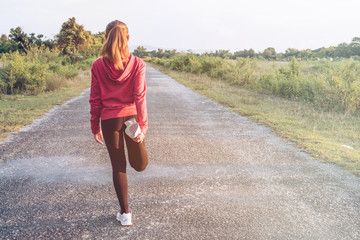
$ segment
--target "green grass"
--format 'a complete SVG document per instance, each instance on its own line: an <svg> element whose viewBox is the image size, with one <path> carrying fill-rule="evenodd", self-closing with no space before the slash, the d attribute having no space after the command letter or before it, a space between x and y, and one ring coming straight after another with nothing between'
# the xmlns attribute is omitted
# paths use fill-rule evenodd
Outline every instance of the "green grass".
<svg viewBox="0 0 360 240"><path fill-rule="evenodd" d="M204 76L170 70L162 66L150 63L150 65L175 79L186 86L203 95L220 103L231 110L249 118L259 123L270 127L278 134L294 143L301 149L306 152L311 154L314 158L324 161L337 164L343 168L360 176L360 140L359 136L360 128L360 113L346 114L335 112L326 112L319 109L306 103L288 100L276 96L243 89L220 80ZM354 149L349 149L341 145L351 146Z"/></svg>
<svg viewBox="0 0 360 240"><path fill-rule="evenodd" d="M30 124L35 119L40 117L50 109L56 105L60 105L70 99L77 96L85 89L90 88L90 70L79 72L78 76L70 80L64 80L63 86L60 90L42 93L35 95L23 95L19 94L13 95L0 95L0 141L11 133L10 132L18 130L24 126Z"/></svg>
<svg viewBox="0 0 360 240"><path fill-rule="evenodd" d="M305 101L318 107L332 111L339 111L353 113L360 109L360 77L360 62L343 59L335 62L325 61L308 61L300 62L293 57L289 63L283 62L273 62L247 58L238 58L235 60L203 55L199 56L191 53L180 53L171 58L166 58L146 57L147 61L160 65L172 70L192 73L199 75L205 75L212 78L220 79L232 85L256 91L269 93L284 98Z"/></svg>

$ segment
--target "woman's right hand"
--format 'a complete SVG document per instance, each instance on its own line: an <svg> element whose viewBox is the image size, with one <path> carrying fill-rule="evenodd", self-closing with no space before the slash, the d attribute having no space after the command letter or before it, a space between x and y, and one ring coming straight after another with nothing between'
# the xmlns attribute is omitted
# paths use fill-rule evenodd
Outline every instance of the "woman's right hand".
<svg viewBox="0 0 360 240"><path fill-rule="evenodd" d="M103 139L102 131L98 132L100 133L94 134L93 134L95 141L102 145L104 144Z"/></svg>
<svg viewBox="0 0 360 240"><path fill-rule="evenodd" d="M141 132L137 137L133 138L133 142L134 141L138 143L142 143L145 137L145 135Z"/></svg>

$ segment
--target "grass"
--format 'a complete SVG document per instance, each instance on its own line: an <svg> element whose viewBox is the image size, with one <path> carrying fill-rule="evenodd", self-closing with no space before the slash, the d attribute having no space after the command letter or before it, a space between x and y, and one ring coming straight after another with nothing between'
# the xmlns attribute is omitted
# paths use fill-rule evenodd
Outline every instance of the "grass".
<svg viewBox="0 0 360 240"><path fill-rule="evenodd" d="M65 80L62 84L63 87L59 90L55 91L41 93L35 96L33 95L23 95L19 94L13 95L0 95L0 140L1 140L8 136L10 132L18 130L24 126L30 124L35 119L40 117L56 105L60 105L70 99L77 96L85 89L90 88L90 70L79 72L78 76L70 80Z"/></svg>
<svg viewBox="0 0 360 240"><path fill-rule="evenodd" d="M162 66L150 63L150 65L167 74L179 82L192 89L196 92L220 103L231 111L236 112L253 120L258 123L271 127L274 131L282 137L295 143L297 147L310 154L315 158L323 161L337 164L343 168L360 176L360 140L359 136L360 128L360 113L349 114L345 114L337 112L327 112L303 102L292 101L271 95L243 89L220 80L204 76L170 70ZM351 146L352 150L342 145Z"/></svg>

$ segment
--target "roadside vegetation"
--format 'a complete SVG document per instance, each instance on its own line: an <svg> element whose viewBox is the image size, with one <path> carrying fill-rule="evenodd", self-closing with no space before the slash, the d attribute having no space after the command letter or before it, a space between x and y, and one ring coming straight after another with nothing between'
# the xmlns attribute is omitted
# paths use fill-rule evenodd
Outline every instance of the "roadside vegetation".
<svg viewBox="0 0 360 240"><path fill-rule="evenodd" d="M62 81L61 86L62 84L61 90L51 91L45 91L38 94L37 95L23 94L1 95L0 100L0 125L1 127L0 140L8 136L10 132L18 130L24 126L30 124L35 119L39 118L53 107L62 104L68 100L79 95L83 90L90 87L89 79L90 77L90 73L87 69L86 71L80 71L76 77L68 80Z"/></svg>
<svg viewBox="0 0 360 240"><path fill-rule="evenodd" d="M78 95L83 90L90 87L90 75L89 70L92 63L99 55L101 47L104 41L104 33L91 34L91 32L84 30L83 26L76 23L75 18L70 18L68 21L63 23L59 33L54 39L43 40L43 35L28 34L24 33L20 27L11 30L9 35L2 34L0 42L0 140L6 137L11 131L15 131L31 122L42 115L55 105L58 105Z"/></svg>
<svg viewBox="0 0 360 240"><path fill-rule="evenodd" d="M352 114L360 108L360 61L344 60L336 62L324 61L320 62L300 62L293 57L289 63L281 62L266 62L250 58L224 59L219 57L203 56L198 56L191 54L180 54L174 57L166 59L158 58L149 58L146 60L173 70L192 73L222 80L233 86L249 89L265 93L270 93L285 98L293 100L306 102L318 107L323 110L328 111L339 111Z"/></svg>
<svg viewBox="0 0 360 240"><path fill-rule="evenodd" d="M360 62L353 58L332 60L328 59L301 60L293 57L288 61L271 61L260 58L232 58L213 56L207 54L177 53L169 57L155 57L149 54L143 58L152 66L167 74L195 91L208 97L222 104L230 109L259 123L270 127L281 136L295 143L298 147L311 154L314 158L337 164L360 176L360 140L359 136L360 128Z"/></svg>
<svg viewBox="0 0 360 240"><path fill-rule="evenodd" d="M141 46L134 50L133 54L142 58L147 62L190 88L259 123L269 126L280 135L295 143L300 148L321 160L334 163L356 174L360 175L360 52L360 38L356 37L349 43L342 43L334 47L301 50L290 48L283 53L277 53L274 48L269 47L262 52L256 52L252 49L237 51L232 53L228 50L218 50L214 52L199 54L190 51L186 53L160 49L156 51L148 51ZM10 29L10 35L2 34L0 40L0 140L47 112L50 108L76 96L83 90L91 86L89 69L92 63L100 54L100 49L105 40L104 32L93 34L77 23L74 17L62 24L59 34L53 39L46 39L42 34L26 33L19 27Z"/></svg>

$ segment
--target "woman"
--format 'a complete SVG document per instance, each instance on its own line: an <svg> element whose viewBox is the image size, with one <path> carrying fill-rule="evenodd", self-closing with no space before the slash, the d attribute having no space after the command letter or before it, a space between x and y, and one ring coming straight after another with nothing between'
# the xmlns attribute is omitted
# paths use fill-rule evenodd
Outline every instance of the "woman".
<svg viewBox="0 0 360 240"><path fill-rule="evenodd" d="M115 20L107 25L105 35L106 41L102 50L102 58L97 59L93 64L91 70L91 91L90 95L91 115L91 128L96 142L103 144L104 139L110 158L113 171L113 182L120 206L120 210L117 214L116 218L124 226L132 225L131 211L128 205L128 186L126 172L126 161L124 147L124 136L125 138L130 165L137 171L143 171L146 167L148 163L148 158L144 139L148 127L147 122L148 122L146 101L145 62L139 58L130 54L128 46L129 36L127 27L125 23ZM131 139L128 135L124 134L125 126L124 122L134 117L138 122L142 133Z"/></svg>

